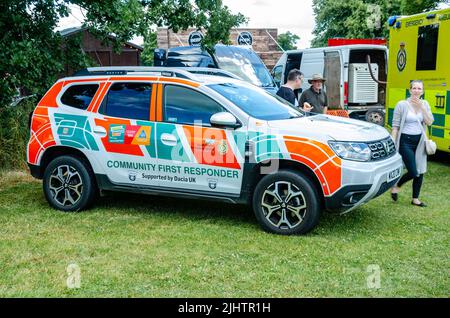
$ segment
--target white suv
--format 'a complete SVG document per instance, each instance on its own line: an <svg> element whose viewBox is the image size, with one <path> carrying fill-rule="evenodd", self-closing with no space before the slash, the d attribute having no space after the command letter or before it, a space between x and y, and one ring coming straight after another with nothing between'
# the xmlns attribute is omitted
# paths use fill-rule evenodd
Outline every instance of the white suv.
<svg viewBox="0 0 450 318"><path fill-rule="evenodd" d="M284 101L260 88L230 77L199 74L180 69L115 67L87 69L76 76L58 80L42 99L34 111L31 123L31 132L27 156L32 175L43 180L45 197L52 206L63 211L77 211L85 208L104 190L134 192L181 197L219 200L231 203L247 203L252 205L257 219L265 230L280 234L303 234L315 227L323 209L347 212L383 193L396 183L402 172L402 161L387 131L380 126L350 119L314 114L305 114Z"/></svg>

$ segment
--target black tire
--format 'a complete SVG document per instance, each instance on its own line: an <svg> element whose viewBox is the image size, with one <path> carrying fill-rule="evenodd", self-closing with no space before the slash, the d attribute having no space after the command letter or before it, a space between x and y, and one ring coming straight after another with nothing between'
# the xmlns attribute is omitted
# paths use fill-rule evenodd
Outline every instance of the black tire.
<svg viewBox="0 0 450 318"><path fill-rule="evenodd" d="M318 223L321 212L319 196L317 192L309 179L294 171L288 170L282 170L274 174L268 175L262 178L256 186L253 198L253 208L256 218L263 229L268 232L277 234L286 235L305 234L312 230ZM274 208L279 205L281 207L269 214L268 205ZM279 193L278 198L270 193L280 192L283 194ZM287 197L289 192L293 192L296 196ZM293 210L298 210L296 214Z"/></svg>
<svg viewBox="0 0 450 318"><path fill-rule="evenodd" d="M385 113L381 110L370 110L366 112L365 117L366 121L372 123L379 125L383 127L385 124Z"/></svg>
<svg viewBox="0 0 450 318"><path fill-rule="evenodd" d="M59 210L66 212L76 212L86 208L93 202L97 192L97 188L94 175L88 163L78 157L66 155L53 159L48 165L45 170L43 180L43 188L45 197L51 206Z"/></svg>

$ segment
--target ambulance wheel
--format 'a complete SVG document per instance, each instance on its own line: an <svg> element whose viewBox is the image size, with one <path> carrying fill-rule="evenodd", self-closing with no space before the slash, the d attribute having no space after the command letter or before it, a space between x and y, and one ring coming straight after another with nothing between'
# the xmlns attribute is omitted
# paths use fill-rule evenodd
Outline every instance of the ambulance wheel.
<svg viewBox="0 0 450 318"><path fill-rule="evenodd" d="M300 174L290 170L282 170L277 173L265 176L259 182L256 187L253 198L253 207L256 218L263 229L268 232L285 235L301 234L305 234L313 229L318 223L320 216L321 209L318 194L308 179Z"/></svg>
<svg viewBox="0 0 450 318"><path fill-rule="evenodd" d="M369 110L368 112L367 110L365 117L367 122L373 123L382 126L384 126L385 122L385 115L383 111L381 110Z"/></svg>
<svg viewBox="0 0 450 318"><path fill-rule="evenodd" d="M74 212L82 210L91 204L97 192L94 175L90 167L83 159L73 156L61 156L52 160L48 165L45 170L43 178L43 188L46 199L52 207L65 212Z"/></svg>

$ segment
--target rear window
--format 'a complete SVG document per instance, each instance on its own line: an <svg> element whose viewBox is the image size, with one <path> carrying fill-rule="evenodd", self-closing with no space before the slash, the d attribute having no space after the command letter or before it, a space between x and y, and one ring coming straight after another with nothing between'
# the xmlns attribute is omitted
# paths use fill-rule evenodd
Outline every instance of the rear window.
<svg viewBox="0 0 450 318"><path fill-rule="evenodd" d="M84 110L87 109L93 98L99 86L98 84L85 84L81 85L75 85L71 86L66 90L61 98L61 102L65 105Z"/></svg>
<svg viewBox="0 0 450 318"><path fill-rule="evenodd" d="M114 83L111 87L102 105L102 113L109 116L134 119L149 120L150 114L150 103L152 86L151 83Z"/></svg>

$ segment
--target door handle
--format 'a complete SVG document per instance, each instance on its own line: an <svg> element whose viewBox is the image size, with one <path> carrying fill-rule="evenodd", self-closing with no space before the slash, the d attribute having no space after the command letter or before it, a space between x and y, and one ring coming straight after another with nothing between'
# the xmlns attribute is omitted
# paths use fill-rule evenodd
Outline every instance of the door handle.
<svg viewBox="0 0 450 318"><path fill-rule="evenodd" d="M177 139L174 135L165 133L164 132L161 136L161 139L162 143L168 146L173 146L177 145Z"/></svg>
<svg viewBox="0 0 450 318"><path fill-rule="evenodd" d="M101 126L95 126L93 130L94 133L99 135L103 137L107 135L107 132L105 128Z"/></svg>

